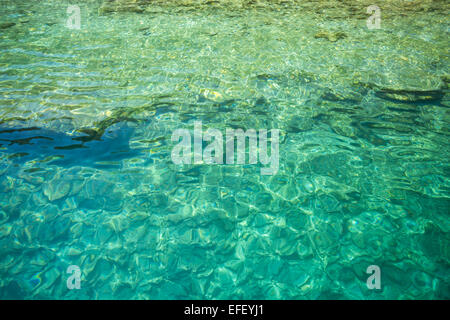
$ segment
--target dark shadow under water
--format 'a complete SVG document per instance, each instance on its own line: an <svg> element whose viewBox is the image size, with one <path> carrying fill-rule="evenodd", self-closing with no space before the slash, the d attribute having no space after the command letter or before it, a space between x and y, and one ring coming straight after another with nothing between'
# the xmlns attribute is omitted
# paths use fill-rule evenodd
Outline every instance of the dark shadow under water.
<svg viewBox="0 0 450 320"><path fill-rule="evenodd" d="M70 166L82 165L94 167L116 166L120 160L140 155L142 158L141 149L130 149L129 142L135 130L126 123L119 123L112 126L102 135L95 139L82 139L87 136L78 133L75 135L65 132L60 132L45 128L33 127L8 127L0 125L0 152L5 153L7 157L17 163L23 163L32 160L44 162L50 162L57 165Z"/></svg>

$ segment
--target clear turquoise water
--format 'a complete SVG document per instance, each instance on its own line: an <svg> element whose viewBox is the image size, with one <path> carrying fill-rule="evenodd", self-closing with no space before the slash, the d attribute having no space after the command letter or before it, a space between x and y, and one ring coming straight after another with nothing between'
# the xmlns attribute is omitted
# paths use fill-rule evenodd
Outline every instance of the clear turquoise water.
<svg viewBox="0 0 450 320"><path fill-rule="evenodd" d="M450 203L448 57L448 6L439 11L402 14L391 11L382 16L381 30L367 30L365 10L354 17L331 7L262 6L242 9L180 6L170 7L152 6L144 13L99 14L100 1L80 1L82 30L71 30L65 27L67 5L73 2L45 0L41 2L1 1L0 21L17 23L0 31L0 299L44 299L449 299L449 221ZM181 128L192 129L195 120L201 120L205 128L281 129L280 168L275 176L261 176L259 165L176 165L170 160L172 131ZM366 285L368 265L380 265L382 290L369 290ZM82 273L80 290L67 289L67 266L78 265ZM342 33L346 36L335 42L317 35L321 32Z"/></svg>

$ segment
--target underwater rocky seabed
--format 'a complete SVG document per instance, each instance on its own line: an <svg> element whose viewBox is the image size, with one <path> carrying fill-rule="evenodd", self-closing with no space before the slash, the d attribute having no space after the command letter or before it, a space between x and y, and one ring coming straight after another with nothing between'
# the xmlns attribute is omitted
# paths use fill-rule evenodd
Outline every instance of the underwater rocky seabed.
<svg viewBox="0 0 450 320"><path fill-rule="evenodd" d="M219 1L203 4L199 1L0 1L0 299L377 299L449 299L449 215L450 211L448 1L383 1L378 4L382 12L381 30L368 30L366 7L377 1ZM280 168L275 176L261 176L260 165L174 165L170 160L172 131L192 127L195 120L201 120L204 128L281 129ZM66 29L67 5L79 4L81 11L81 30ZM380 265L382 290L369 290L366 285L368 265ZM82 273L81 290L67 290L67 266L78 265Z"/></svg>

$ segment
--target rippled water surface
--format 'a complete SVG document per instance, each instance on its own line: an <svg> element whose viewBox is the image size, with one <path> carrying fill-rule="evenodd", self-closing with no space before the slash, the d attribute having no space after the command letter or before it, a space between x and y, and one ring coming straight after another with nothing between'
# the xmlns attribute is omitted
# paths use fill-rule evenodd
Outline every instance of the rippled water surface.
<svg viewBox="0 0 450 320"><path fill-rule="evenodd" d="M381 29L369 30L366 25L367 13L364 1L356 1L360 6L339 7L331 1L234 6L202 5L142 5L143 11L117 6L107 11L101 1L80 1L81 30L66 28L67 7L77 1L1 1L0 11L0 297L6 299L336 299L449 299L450 224L449 109L448 3L426 10L396 11L380 4L382 12ZM227 128L280 130L279 169L275 175L260 175L261 165L176 165L171 161L172 133L177 129L193 129L195 120L224 133ZM366 268L372 264L381 267L381 290L368 290ZM66 284L70 264L81 269L81 290L69 290Z"/></svg>

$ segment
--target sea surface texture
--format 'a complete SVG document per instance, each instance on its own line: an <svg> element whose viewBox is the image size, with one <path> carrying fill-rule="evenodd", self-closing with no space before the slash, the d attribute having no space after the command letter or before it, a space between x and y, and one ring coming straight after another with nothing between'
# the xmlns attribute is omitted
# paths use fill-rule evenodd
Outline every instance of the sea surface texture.
<svg viewBox="0 0 450 320"><path fill-rule="evenodd" d="M366 1L261 1L29 0L0 0L0 299L450 299L450 188L449 1ZM174 164L171 158L173 132L178 129L192 130L200 120L204 129L217 129L225 135L226 129L279 129L279 168L275 175L261 175L262 164ZM374 265L381 269L381 289L369 289L367 267ZM68 267L74 265L80 269L80 289L70 289ZM367 9L372 4L380 9L379 21L375 12ZM79 7L80 29L75 21Z"/></svg>

